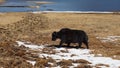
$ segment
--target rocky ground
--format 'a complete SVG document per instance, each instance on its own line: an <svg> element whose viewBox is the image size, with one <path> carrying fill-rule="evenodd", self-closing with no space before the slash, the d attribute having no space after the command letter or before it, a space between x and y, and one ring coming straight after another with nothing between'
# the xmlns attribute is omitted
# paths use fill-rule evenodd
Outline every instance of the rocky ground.
<svg viewBox="0 0 120 68"><path fill-rule="evenodd" d="M119 33L120 28L120 24L119 20L120 16L119 14L80 14L54 13L41 13L43 14L37 13L6 13L8 14L1 13L0 16L0 59L0 67L9 68L14 68L12 67L21 68L25 67L32 68L37 68L52 67L52 65L47 63L52 62L53 64L54 62L53 67L58 66L60 66L64 68L68 68L68 66L72 65L73 61L75 63L85 63L85 64L79 65L76 66L76 68L84 68L86 67L91 68L93 67L89 65L91 62L81 59L83 60L75 60L77 61L70 60L66 60L56 61L52 58L48 57L46 60L46 57L39 57L38 53L36 52L45 53L56 54L56 50L55 52L54 49L59 42L59 40L55 42L52 42L51 39L51 34L53 31L57 31L65 27L75 29L81 29L86 31L89 37L89 42L90 50L92 50L91 54L95 54L95 56L101 56L98 54L102 54L102 56L114 58L112 59L120 59L120 49L119 51L120 45L120 31ZM16 41L20 41L29 42L33 43L37 45L48 45L52 47L47 47L42 49L42 51L37 50L39 51L30 50L28 47L24 46L19 46L16 42ZM100 66L104 66L109 68L109 65L102 64L98 64L98 68ZM35 65L33 65L28 61L36 61ZM67 52L63 50L62 53ZM52 53L48 52L51 51L52 49ZM83 49L85 48L83 44ZM65 67L63 64L63 63L66 65ZM74 45L73 43L71 46ZM30 43L25 43L28 44Z"/></svg>

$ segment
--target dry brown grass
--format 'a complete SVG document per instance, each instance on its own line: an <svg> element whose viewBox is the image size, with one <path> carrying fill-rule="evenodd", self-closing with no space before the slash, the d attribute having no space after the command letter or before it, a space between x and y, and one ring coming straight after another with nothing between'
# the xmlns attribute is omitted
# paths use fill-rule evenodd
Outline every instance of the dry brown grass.
<svg viewBox="0 0 120 68"><path fill-rule="evenodd" d="M94 68L92 66L85 64L81 64L76 67L74 68Z"/></svg>
<svg viewBox="0 0 120 68"><path fill-rule="evenodd" d="M72 66L72 60L63 60L65 59L61 60L60 62L57 62L58 67L59 65L62 66L66 65L67 66Z"/></svg>
<svg viewBox="0 0 120 68"><path fill-rule="evenodd" d="M111 42L102 42L98 39L95 37L99 37L114 36L120 36L120 15L118 14L91 14L73 13L52 13L36 14L32 14L33 19L28 18L30 17L25 18L27 17L25 16L29 16L30 13L2 13L4 14L0 14L0 25L2 26L8 24L16 25L18 28L13 29L12 27L9 28L9 30L12 29L14 30L9 31L3 30L2 31L3 33L1 34L3 38L2 38L4 41L4 38L7 39L9 38L5 36L8 36L13 39L14 38L16 38L20 40L25 40L30 41L34 43L41 44L45 44L47 43L51 45L54 44L58 44L59 42L60 41L54 42L52 42L51 39L51 34L53 31L57 31L65 27L69 28L82 30L86 31L89 37L89 43L90 49L95 50L91 53L98 54L103 54L103 56L108 56L112 57L116 59L120 59L120 42L118 39L117 43ZM40 27L35 23L41 22L41 19L42 17L42 22L46 23L44 24L43 24L45 28L37 28ZM31 26L27 26L27 22L28 23L31 23L33 23L32 22L37 25L33 26L35 28L31 29L33 28L25 28L27 27L32 27ZM19 24L23 22L26 23L21 25L16 24L14 23L18 23L19 21ZM29 21L29 20L33 20L30 22ZM19 31L16 30L19 28L19 30ZM14 31L14 33L10 32L13 31ZM4 32L7 32L5 35ZM37 21L36 18L37 18L38 18ZM39 19L40 19L39 22L38 19ZM29 30L32 29L32 31ZM10 35L8 34L11 33ZM47 29L46 27L47 25ZM22 31L24 32L21 32ZM83 46L84 48L84 45Z"/></svg>
<svg viewBox="0 0 120 68"><path fill-rule="evenodd" d="M51 20L57 21L52 23L51 22L51 26L54 26L53 29L49 29L51 30L51 32L55 30L57 31L60 30L60 29L65 27L66 29L66 27L74 29L79 29L84 30L88 33L89 37L89 43L90 49L93 49L94 50L93 53L98 54L103 54L103 56L108 56L115 58L120 59L120 51L119 47L120 49L119 43L120 45L120 40L119 42L120 38L118 41L110 42L102 42L98 39L95 37L99 37L114 36L120 36L120 15L118 14L71 14L67 13L69 14L65 13L67 14L61 13L46 13L48 14L43 14ZM114 55L117 57L113 57ZM118 43L113 43L116 42Z"/></svg>
<svg viewBox="0 0 120 68"><path fill-rule="evenodd" d="M87 62L89 61L82 59L78 59L80 60L75 60L72 62L76 63L87 64L91 64L91 62Z"/></svg>
<svg viewBox="0 0 120 68"><path fill-rule="evenodd" d="M27 62L25 61L27 60L25 60L20 57L15 56L13 57L14 56L11 56L7 57L0 57L0 67L3 68L25 68L23 67L28 68L32 68L32 64L31 64Z"/></svg>
<svg viewBox="0 0 120 68"><path fill-rule="evenodd" d="M120 34L119 32L119 28L120 24L119 21L120 15L110 14L71 14L67 13L69 14L53 13L55 14L51 13L51 14L49 13L44 15L47 16L49 19L54 20L55 20L57 24L56 25L54 28L58 29L66 27L71 28L78 29L82 29L86 31L91 34L96 33L95 35L100 36L98 35L102 36L113 35L113 34L118 35Z"/></svg>
<svg viewBox="0 0 120 68"><path fill-rule="evenodd" d="M35 66L43 66L48 67L48 61L49 60L40 58L36 60L36 62Z"/></svg>
<svg viewBox="0 0 120 68"><path fill-rule="evenodd" d="M27 51L22 48L15 46L16 43L12 41L7 41L5 42L0 42L0 67L3 68L24 68L22 67L28 68L32 67L32 64L31 64L26 61L27 60L22 57L26 54L27 56L26 52Z"/></svg>
<svg viewBox="0 0 120 68"><path fill-rule="evenodd" d="M105 64L96 64L95 68L96 67L102 66L109 67L109 65Z"/></svg>
<svg viewBox="0 0 120 68"><path fill-rule="evenodd" d="M22 20L26 14L27 13L0 13L0 25L12 24L12 23Z"/></svg>

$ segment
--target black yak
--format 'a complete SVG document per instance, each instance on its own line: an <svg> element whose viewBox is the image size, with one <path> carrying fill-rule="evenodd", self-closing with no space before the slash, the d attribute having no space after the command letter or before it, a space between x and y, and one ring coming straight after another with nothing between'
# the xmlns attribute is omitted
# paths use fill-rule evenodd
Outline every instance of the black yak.
<svg viewBox="0 0 120 68"><path fill-rule="evenodd" d="M88 42L88 37L86 33L82 30L75 30L67 28L64 28L59 31L57 33L56 31L52 33L52 41L56 41L54 40L59 39L61 40L59 46L60 48L62 44L65 43L67 44L68 47L71 43L77 43L80 45L76 48L80 48L83 42L86 46L88 50L89 49Z"/></svg>

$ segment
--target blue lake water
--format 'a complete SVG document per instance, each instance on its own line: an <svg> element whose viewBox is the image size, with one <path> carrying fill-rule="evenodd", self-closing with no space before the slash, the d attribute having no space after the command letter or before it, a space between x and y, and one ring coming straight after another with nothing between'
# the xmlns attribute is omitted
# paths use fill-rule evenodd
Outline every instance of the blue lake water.
<svg viewBox="0 0 120 68"><path fill-rule="evenodd" d="M44 11L49 11L47 10L52 11L120 11L120 0L6 0L6 2L2 4L0 4L0 6L5 6L3 7L0 7L0 12L19 12L34 11L41 11L39 10ZM55 2L51 4L46 4L40 5L40 8L36 8L20 7L5 7L6 6L36 6L36 4L32 2L27 2L30 1L44 1Z"/></svg>

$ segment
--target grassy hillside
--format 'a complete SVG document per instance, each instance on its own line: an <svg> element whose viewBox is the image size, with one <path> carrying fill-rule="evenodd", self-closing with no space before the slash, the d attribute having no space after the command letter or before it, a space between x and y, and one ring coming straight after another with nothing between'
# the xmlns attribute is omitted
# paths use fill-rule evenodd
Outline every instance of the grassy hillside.
<svg viewBox="0 0 120 68"><path fill-rule="evenodd" d="M95 14L97 13L91 14L73 13L36 13L37 14L29 13L0 13L0 41L1 45L0 47L2 47L4 46L5 48L10 45L16 43L11 43L11 41L14 42L18 40L24 41L28 41L37 44L47 44L52 46L53 45L57 45L59 44L59 40L55 42L51 41L51 35L53 31L58 31L62 28L69 28L74 29L83 30L88 34L89 38L89 46L92 51L93 49L92 53L96 54L97 57L99 53L100 54L103 54L101 55L111 57L116 59L120 59L120 21L120 15L118 14ZM15 48L11 48L10 47L10 56L14 54L15 50L11 52L11 50ZM21 56L17 54L16 54L15 55L16 56ZM9 51L5 52L9 54ZM21 50L19 51L25 51L23 50L19 49ZM22 52L23 55L25 53L23 52ZM83 47L84 48L85 48L84 44ZM73 45L72 43L71 47ZM13 60L13 59L14 58L10 59ZM7 50L6 48L5 50ZM21 52L19 53L21 54ZM25 64L27 64L26 62Z"/></svg>

